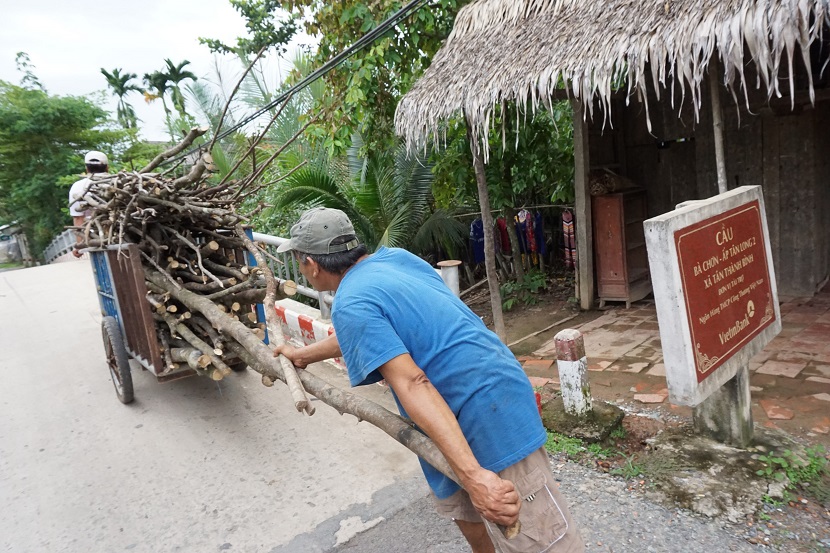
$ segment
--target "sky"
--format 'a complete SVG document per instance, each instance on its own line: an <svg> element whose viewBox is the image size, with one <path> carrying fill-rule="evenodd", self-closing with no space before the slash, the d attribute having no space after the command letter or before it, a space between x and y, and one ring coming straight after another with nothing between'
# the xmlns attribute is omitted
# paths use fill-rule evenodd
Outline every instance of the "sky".
<svg viewBox="0 0 830 553"><path fill-rule="evenodd" d="M198 37L215 38L234 45L236 38L246 34L243 20L227 0L97 0L0 0L2 19L0 35L0 79L19 85L21 74L16 70L15 53L22 51L28 54L36 75L49 93L55 95L85 95L107 90L105 78L99 71L102 67L110 71L115 68L140 76L165 67L164 59L169 58L176 64L186 59L192 63L186 67L198 77L216 81L214 67L218 64L229 89L233 87L244 68L239 62L228 56L216 56L198 42ZM147 105L139 92L127 97L141 121L142 136L149 140L165 140L164 111L159 101ZM279 62L265 65L265 76L276 85L281 73ZM109 94L106 106L114 116L116 101ZM306 36L300 36L295 43L311 42Z"/></svg>

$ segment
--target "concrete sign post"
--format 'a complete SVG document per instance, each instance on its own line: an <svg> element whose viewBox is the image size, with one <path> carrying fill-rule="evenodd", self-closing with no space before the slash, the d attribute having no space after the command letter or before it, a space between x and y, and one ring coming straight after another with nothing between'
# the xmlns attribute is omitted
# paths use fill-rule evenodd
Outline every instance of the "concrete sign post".
<svg viewBox="0 0 830 553"><path fill-rule="evenodd" d="M780 314L762 192L760 186L744 186L708 199L683 204L673 211L645 221L644 225L670 399L673 403L695 407L695 425L699 430L723 442L741 446L747 445L752 436L752 422L749 401L748 363L781 329Z"/></svg>

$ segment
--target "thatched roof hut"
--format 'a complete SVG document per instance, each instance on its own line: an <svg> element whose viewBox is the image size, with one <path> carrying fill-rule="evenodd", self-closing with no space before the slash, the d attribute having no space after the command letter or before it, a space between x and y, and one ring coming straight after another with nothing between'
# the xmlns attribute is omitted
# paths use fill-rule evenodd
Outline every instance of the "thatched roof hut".
<svg viewBox="0 0 830 553"><path fill-rule="evenodd" d="M443 122L463 110L478 136L485 136L495 106L511 99L533 110L566 93L582 101L590 114L596 102L607 111L616 87L645 99L648 85L660 96L661 90L683 90L683 102L697 112L701 102L701 85L715 54L720 60L724 82L736 97L744 97L748 87L763 88L770 98L793 90L781 90L780 78L785 76L793 87L793 57L805 59L812 92L812 75L809 62L810 46L819 38L825 25L830 25L830 0L520 0L477 0L459 11L453 32L424 75L398 105L395 128L411 148L424 146L430 135L437 136ZM744 69L748 59L756 66L757 82L746 82ZM673 102L676 95L666 94Z"/></svg>
<svg viewBox="0 0 830 553"><path fill-rule="evenodd" d="M830 0L475 0L459 11L454 30L425 73L398 105L394 124L410 148L425 148L431 139L439 139L448 120L464 113L472 136L477 136L487 157L487 137L497 107L514 100L518 109L532 112L556 99L570 98L574 107L574 134L578 267L578 293L583 309L591 306L595 296L592 205L588 182L589 170L611 166L647 191L649 217L666 212L683 200L704 198L741 184L761 184L764 191L780 292L808 296L827 282L830 271L830 200L830 132ZM479 183L483 219L489 211L485 183Z"/></svg>

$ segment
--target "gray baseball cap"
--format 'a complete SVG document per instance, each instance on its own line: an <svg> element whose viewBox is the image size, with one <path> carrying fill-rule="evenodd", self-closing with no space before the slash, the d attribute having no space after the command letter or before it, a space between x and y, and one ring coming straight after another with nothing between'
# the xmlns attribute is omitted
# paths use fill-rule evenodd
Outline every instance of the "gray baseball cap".
<svg viewBox="0 0 830 553"><path fill-rule="evenodd" d="M277 248L279 253L294 250L310 254L328 254L352 250L360 245L359 241L355 238L343 244L332 245L331 242L340 237L355 236L354 228L348 217L343 211L331 208L317 207L304 212L299 220L290 230L290 239Z"/></svg>

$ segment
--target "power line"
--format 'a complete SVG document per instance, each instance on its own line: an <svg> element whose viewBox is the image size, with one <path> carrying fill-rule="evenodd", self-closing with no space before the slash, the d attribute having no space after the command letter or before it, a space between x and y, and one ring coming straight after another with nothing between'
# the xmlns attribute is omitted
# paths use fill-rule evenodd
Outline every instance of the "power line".
<svg viewBox="0 0 830 553"><path fill-rule="evenodd" d="M232 134L283 102L290 96L302 90L338 66L344 61L370 44L404 19L422 7L430 0L412 0L379 25L362 36L353 44L281 94L272 101L227 129L219 133L214 142L218 141ZM160 165L166 165L197 152L201 148L197 146L175 158L169 159Z"/></svg>

